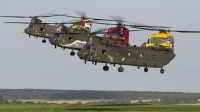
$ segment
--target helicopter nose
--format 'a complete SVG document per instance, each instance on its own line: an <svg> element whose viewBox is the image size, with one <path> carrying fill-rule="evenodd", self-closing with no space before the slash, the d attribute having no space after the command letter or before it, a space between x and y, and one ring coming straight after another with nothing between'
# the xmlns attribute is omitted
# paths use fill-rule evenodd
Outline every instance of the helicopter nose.
<svg viewBox="0 0 200 112"><path fill-rule="evenodd" d="M77 52L77 56L82 59L84 59L82 58L86 55L86 51L84 50L79 50L81 51Z"/></svg>
<svg viewBox="0 0 200 112"><path fill-rule="evenodd" d="M65 39L61 37L59 37L58 40L58 41L61 45L64 41L65 43Z"/></svg>
<svg viewBox="0 0 200 112"><path fill-rule="evenodd" d="M54 45L57 45L58 43L58 39L54 37L50 37L52 38L49 38L49 42Z"/></svg>
<svg viewBox="0 0 200 112"><path fill-rule="evenodd" d="M80 51L79 52L78 50L77 55L80 59L82 55L82 50Z"/></svg>
<svg viewBox="0 0 200 112"><path fill-rule="evenodd" d="M28 32L28 28L24 29L24 31L27 35Z"/></svg>

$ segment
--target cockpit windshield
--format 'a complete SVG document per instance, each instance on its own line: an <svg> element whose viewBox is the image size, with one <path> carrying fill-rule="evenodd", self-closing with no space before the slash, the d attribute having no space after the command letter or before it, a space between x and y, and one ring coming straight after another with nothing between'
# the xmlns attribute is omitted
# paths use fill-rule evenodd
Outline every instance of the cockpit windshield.
<svg viewBox="0 0 200 112"><path fill-rule="evenodd" d="M95 50L95 47L92 45L84 45L83 48L83 50Z"/></svg>
<svg viewBox="0 0 200 112"><path fill-rule="evenodd" d="M60 37L60 34L56 34L58 33L54 34L54 37Z"/></svg>
<svg viewBox="0 0 200 112"><path fill-rule="evenodd" d="M85 26L85 22L76 22L72 25L75 26Z"/></svg>
<svg viewBox="0 0 200 112"><path fill-rule="evenodd" d="M33 25L29 25L28 28L33 28Z"/></svg>
<svg viewBox="0 0 200 112"><path fill-rule="evenodd" d="M170 37L165 38L161 37L152 37L150 38L148 43L151 44L156 44L154 43L163 44L172 44L173 43L173 39Z"/></svg>

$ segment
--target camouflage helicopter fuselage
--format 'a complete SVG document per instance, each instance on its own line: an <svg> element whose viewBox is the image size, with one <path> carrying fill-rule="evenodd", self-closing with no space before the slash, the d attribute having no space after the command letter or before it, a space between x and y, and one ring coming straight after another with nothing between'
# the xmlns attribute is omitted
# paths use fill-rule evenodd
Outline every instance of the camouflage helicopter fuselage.
<svg viewBox="0 0 200 112"><path fill-rule="evenodd" d="M162 72L160 73L164 73L162 68L170 62L175 56L175 55L172 51L168 50L164 51L159 51L152 49L154 48L144 46L144 45L140 47L136 46L122 46L110 44L106 44L102 43L102 39L99 37L93 36L88 39L87 43L82 50L78 52L78 55L80 59L87 61L91 61L95 63L99 62L102 63L106 63L106 66L103 67L103 70L106 71L109 69L107 65L107 63L114 64L136 66L141 67L145 67L145 72L149 71L148 70L147 67L157 68L161 68ZM118 69L119 72L123 72L124 68L120 67Z"/></svg>

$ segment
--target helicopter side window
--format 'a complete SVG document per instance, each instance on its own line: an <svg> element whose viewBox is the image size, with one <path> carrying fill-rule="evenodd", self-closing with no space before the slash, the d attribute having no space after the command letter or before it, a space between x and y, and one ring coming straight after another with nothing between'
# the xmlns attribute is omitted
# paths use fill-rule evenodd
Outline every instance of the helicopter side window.
<svg viewBox="0 0 200 112"><path fill-rule="evenodd" d="M40 28L40 31L44 31L44 28Z"/></svg>
<svg viewBox="0 0 200 112"><path fill-rule="evenodd" d="M166 42L169 42L167 43L173 44L174 43L174 39L170 37L169 36L166 40Z"/></svg>
<svg viewBox="0 0 200 112"><path fill-rule="evenodd" d="M107 50L102 50L102 54L106 54L107 52Z"/></svg>
<svg viewBox="0 0 200 112"><path fill-rule="evenodd" d="M69 37L69 41L70 39L72 42L73 38L74 37Z"/></svg>
<svg viewBox="0 0 200 112"><path fill-rule="evenodd" d="M151 37L149 40L149 44L153 44L157 43L160 44L165 43L166 39L161 37Z"/></svg>
<svg viewBox="0 0 200 112"><path fill-rule="evenodd" d="M174 39L171 37L164 38L162 37L151 37L148 42L150 44L156 44L154 43L163 44L171 44L173 47Z"/></svg>

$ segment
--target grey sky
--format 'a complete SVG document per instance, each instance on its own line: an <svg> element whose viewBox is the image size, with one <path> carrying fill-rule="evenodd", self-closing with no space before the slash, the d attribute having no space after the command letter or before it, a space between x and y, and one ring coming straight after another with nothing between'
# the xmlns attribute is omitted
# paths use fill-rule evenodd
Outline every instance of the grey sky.
<svg viewBox="0 0 200 112"><path fill-rule="evenodd" d="M137 67L129 66L123 66L125 71L119 74L117 70L118 66L114 67L109 65L110 69L108 72L104 72L102 68L105 64L98 64L95 66L90 63L86 64L76 56L72 57L69 54L71 50L61 50L60 48L56 49L48 42L44 45L41 38L36 39L23 33L23 29L28 25L8 24L2 23L8 21L20 21L29 22L31 19L4 18L0 18L1 37L0 35L0 49L1 53L0 58L0 88L8 88L12 89L25 88L46 89L83 90L117 90L146 91L159 91L182 92L200 92L200 74L199 70L200 60L200 49L199 51L200 34L195 34L173 33L175 37L175 49L176 57L168 65L164 67L165 71L164 75L159 73L160 69L150 68L148 73L144 73L143 68L137 70ZM170 26L178 30L200 30L200 17L199 13L200 9L200 0L194 0L191 1L187 0L129 0L70 0L46 0L0 0L0 15L19 15L26 16L37 15L47 13L51 13L68 14L78 16L74 11L86 11L88 17L105 18L110 19L107 15L123 16L126 21L142 23L148 25ZM130 32L130 45L140 45L147 40L149 35L158 32L144 31L140 32ZM41 18L43 22L63 22L71 20L73 18L56 17L51 18ZM93 24L93 30L103 28L114 27Z"/></svg>

